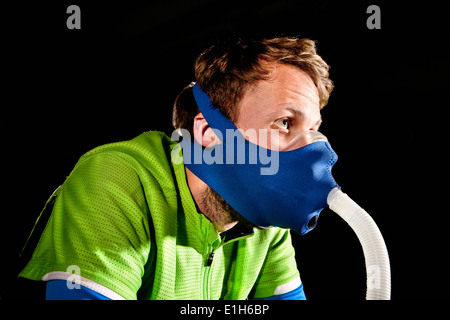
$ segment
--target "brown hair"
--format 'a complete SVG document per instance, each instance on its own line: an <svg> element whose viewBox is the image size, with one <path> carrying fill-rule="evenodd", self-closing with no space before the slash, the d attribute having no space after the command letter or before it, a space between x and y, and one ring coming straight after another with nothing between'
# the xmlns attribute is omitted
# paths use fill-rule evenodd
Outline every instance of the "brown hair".
<svg viewBox="0 0 450 320"><path fill-rule="evenodd" d="M231 45L213 46L200 54L195 63L195 77L202 90L206 92L214 105L218 107L220 111L235 123L239 113L237 106L246 89L257 81L267 79L272 72L263 67L262 61L290 64L296 66L308 74L314 82L318 90L321 109L328 103L329 96L334 87L333 83L329 78L329 65L317 54L314 41L307 39L301 39L290 37L278 37L256 41L239 41ZM199 112L192 94L193 82L182 90L175 100L173 114L173 124L175 128L183 128L192 133L193 119Z"/></svg>

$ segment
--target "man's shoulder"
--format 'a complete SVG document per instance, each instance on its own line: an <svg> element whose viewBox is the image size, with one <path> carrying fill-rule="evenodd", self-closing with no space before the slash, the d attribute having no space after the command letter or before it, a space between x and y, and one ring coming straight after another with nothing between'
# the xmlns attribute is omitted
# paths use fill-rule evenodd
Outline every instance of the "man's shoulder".
<svg viewBox="0 0 450 320"><path fill-rule="evenodd" d="M141 134L132 139L123 141L110 143L99 146L85 153L79 160L82 160L91 156L107 152L111 153L112 152L126 154L138 158L143 158L141 157L149 158L157 157L164 158L167 162L167 151L170 151L177 143L173 141L166 135L162 132L156 131L149 131Z"/></svg>
<svg viewBox="0 0 450 320"><path fill-rule="evenodd" d="M108 172L108 167L112 166L116 167L115 172L123 171L129 172L133 171L137 176L144 187L151 187L156 184L158 190L163 190L165 194L172 194L175 190L174 186L175 182L173 171L173 166L170 159L170 151L177 143L173 141L162 132L156 131L148 131L130 140L111 143L99 146L89 151L80 157L71 174L75 174L80 168L89 166L91 168L101 167L101 172Z"/></svg>
<svg viewBox="0 0 450 320"><path fill-rule="evenodd" d="M271 227L263 229L254 228L254 234L250 237L244 239L242 240L247 242L246 246L250 247L254 250L267 250L275 246L282 246L291 244L291 236L290 231L291 230L277 227Z"/></svg>
<svg viewBox="0 0 450 320"><path fill-rule="evenodd" d="M170 171L170 151L177 143L173 141L162 132L156 131L148 131L150 132L145 132L130 140L110 143L99 146L82 155L76 165L78 166L88 159L102 157L108 154L117 157L130 164L139 164L149 169L160 168L165 168Z"/></svg>

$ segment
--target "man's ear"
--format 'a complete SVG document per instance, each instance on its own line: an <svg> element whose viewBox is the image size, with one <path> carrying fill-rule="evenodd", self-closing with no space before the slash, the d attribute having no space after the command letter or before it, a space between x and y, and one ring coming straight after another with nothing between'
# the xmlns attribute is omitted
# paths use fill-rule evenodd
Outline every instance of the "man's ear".
<svg viewBox="0 0 450 320"><path fill-rule="evenodd" d="M211 147L222 142L220 140L216 135L203 116L201 112L195 116L193 126L194 138L196 142L205 147Z"/></svg>

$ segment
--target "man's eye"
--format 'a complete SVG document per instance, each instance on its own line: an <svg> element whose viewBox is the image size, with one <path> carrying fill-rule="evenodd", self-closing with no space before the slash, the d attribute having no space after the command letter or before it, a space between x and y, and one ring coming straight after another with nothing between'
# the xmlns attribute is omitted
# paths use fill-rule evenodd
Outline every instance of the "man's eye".
<svg viewBox="0 0 450 320"><path fill-rule="evenodd" d="M289 120L287 119L282 119L284 120L280 120L275 123L280 127L285 130L289 129Z"/></svg>

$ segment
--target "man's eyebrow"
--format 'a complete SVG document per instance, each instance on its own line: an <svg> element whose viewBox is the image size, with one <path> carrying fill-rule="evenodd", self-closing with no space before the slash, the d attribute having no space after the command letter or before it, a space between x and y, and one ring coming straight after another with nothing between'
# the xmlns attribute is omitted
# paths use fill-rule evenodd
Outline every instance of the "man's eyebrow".
<svg viewBox="0 0 450 320"><path fill-rule="evenodd" d="M283 109L293 112L295 114L300 115L298 116L302 117L304 116L304 112L301 110L295 107L291 106L287 106ZM321 115L317 122L314 124L319 127L320 127L323 121Z"/></svg>
<svg viewBox="0 0 450 320"><path fill-rule="evenodd" d="M301 117L305 116L304 115L304 112L300 109L293 106L287 106L283 109L293 112L291 113L294 113L300 116Z"/></svg>
<svg viewBox="0 0 450 320"><path fill-rule="evenodd" d="M322 117L320 117L320 119L314 124L318 127L320 127L323 122Z"/></svg>

